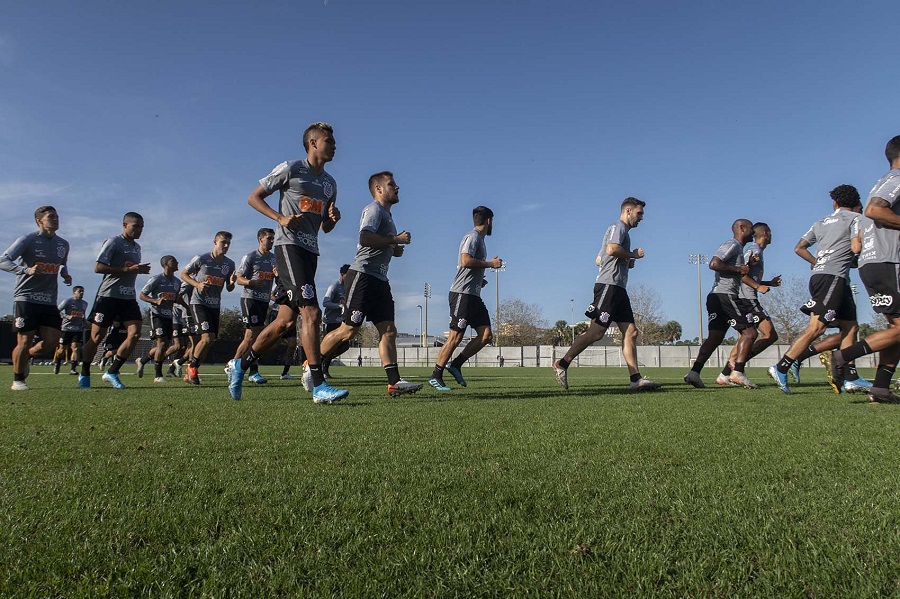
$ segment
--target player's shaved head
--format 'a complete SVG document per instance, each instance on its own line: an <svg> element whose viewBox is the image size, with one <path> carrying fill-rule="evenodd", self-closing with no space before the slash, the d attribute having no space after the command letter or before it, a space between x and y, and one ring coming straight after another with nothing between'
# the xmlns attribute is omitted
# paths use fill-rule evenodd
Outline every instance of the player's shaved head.
<svg viewBox="0 0 900 599"><path fill-rule="evenodd" d="M385 186L390 179L394 177L393 173L389 171L381 171L370 176L368 183L369 192L374 196L376 186Z"/></svg>
<svg viewBox="0 0 900 599"><path fill-rule="evenodd" d="M170 255L164 255L160 260L160 264L164 269L166 265L170 260L175 260L174 256Z"/></svg>
<svg viewBox="0 0 900 599"><path fill-rule="evenodd" d="M752 222L746 219L738 219L733 222L732 227L732 232L736 234L739 233L743 228L744 230L748 229L752 230Z"/></svg>
<svg viewBox="0 0 900 599"><path fill-rule="evenodd" d="M127 212L123 217L123 223L134 222L139 222L143 221L143 217L139 213L133 212Z"/></svg>
<svg viewBox="0 0 900 599"><path fill-rule="evenodd" d="M857 189L851 185L845 184L836 187L830 192L830 196L837 205L838 207L849 208L853 208L860 205L860 195Z"/></svg>
<svg viewBox="0 0 900 599"><path fill-rule="evenodd" d="M305 150L309 151L309 144L310 140L322 134L328 135L329 134L333 134L333 129L330 124L322 122L317 122L309 125L305 130L303 134L303 145Z"/></svg>
<svg viewBox="0 0 900 599"><path fill-rule="evenodd" d="M753 232L754 236L761 235L771 230L768 224L763 222L757 222L752 225Z"/></svg>
<svg viewBox="0 0 900 599"><path fill-rule="evenodd" d="M889 163L892 164L899 160L900 160L900 135L898 135L889 140L885 149L885 155Z"/></svg>

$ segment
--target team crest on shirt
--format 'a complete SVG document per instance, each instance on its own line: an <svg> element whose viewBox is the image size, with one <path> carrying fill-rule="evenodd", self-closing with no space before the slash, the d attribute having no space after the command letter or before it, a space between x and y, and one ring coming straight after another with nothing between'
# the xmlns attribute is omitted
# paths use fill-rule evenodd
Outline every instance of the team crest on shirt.
<svg viewBox="0 0 900 599"><path fill-rule="evenodd" d="M315 287L311 284L306 284L301 287L301 295L303 299L309 300L315 298Z"/></svg>
<svg viewBox="0 0 900 599"><path fill-rule="evenodd" d="M609 313L604 311L599 315L598 319L603 323L608 323L610 320L611 316Z"/></svg>
<svg viewBox="0 0 900 599"><path fill-rule="evenodd" d="M59 245L57 249L57 251L58 257L62 258L64 257L66 253L65 248L63 245Z"/></svg>
<svg viewBox="0 0 900 599"><path fill-rule="evenodd" d="M829 310L825 313L824 317L827 322L831 322L835 320L836 316L836 311L834 310Z"/></svg>
<svg viewBox="0 0 900 599"><path fill-rule="evenodd" d="M327 180L323 185L323 191L325 196L329 199L333 196L334 190L333 185Z"/></svg>
<svg viewBox="0 0 900 599"><path fill-rule="evenodd" d="M363 322L364 316L362 312L358 310L354 310L351 315L351 321L355 324L360 324Z"/></svg>

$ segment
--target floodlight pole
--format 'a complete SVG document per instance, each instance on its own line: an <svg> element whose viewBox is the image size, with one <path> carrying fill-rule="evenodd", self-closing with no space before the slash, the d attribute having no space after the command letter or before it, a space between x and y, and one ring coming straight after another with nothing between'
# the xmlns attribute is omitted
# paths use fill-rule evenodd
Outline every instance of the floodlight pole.
<svg viewBox="0 0 900 599"><path fill-rule="evenodd" d="M420 311L420 327L419 332L420 330L421 336L420 343L421 347L425 347L425 341L424 330L423 323L424 325L423 310L423 305L416 305Z"/></svg>
<svg viewBox="0 0 900 599"><path fill-rule="evenodd" d="M708 264L709 260L707 255L699 253L697 254L689 254L689 260L691 264L696 264L697 268L698 296L698 313L699 335L699 339L701 346L704 340L703 333L703 311L702 290L701 265Z"/></svg>
<svg viewBox="0 0 900 599"><path fill-rule="evenodd" d="M496 339L496 344L498 348L501 346L500 339L501 328L499 304L499 299L500 295L499 290L499 275L501 271L505 271L507 264L505 261L501 261L501 267L493 269L496 277L495 290L495 317L497 330Z"/></svg>
<svg viewBox="0 0 900 599"><path fill-rule="evenodd" d="M430 284L426 282L424 285L424 296L425 300L424 305L423 337L423 347L427 347L427 340L428 336L427 329L428 307L428 301L431 296L431 289Z"/></svg>

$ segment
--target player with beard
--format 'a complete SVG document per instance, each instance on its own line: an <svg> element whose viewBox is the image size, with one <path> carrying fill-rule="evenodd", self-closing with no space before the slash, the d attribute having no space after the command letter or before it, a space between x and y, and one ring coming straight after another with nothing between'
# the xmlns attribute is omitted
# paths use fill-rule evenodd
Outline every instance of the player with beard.
<svg viewBox="0 0 900 599"><path fill-rule="evenodd" d="M631 251L630 230L638 226L644 216L645 202L633 197L629 197L622 201L619 220L609 226L604 235L600 251L594 261L600 269L594 285L594 299L584 314L592 321L588 329L577 337L563 358L553 364L557 380L563 388L568 389L567 370L571 362L588 347L604 337L610 325L615 322L621 331L623 340L622 352L629 370L630 382L629 389L636 391L646 391L658 389L661 385L642 376L638 366L636 344L638 332L635 325L631 302L626 289L629 269L633 268L636 261L645 257L642 247Z"/></svg>
<svg viewBox="0 0 900 599"><path fill-rule="evenodd" d="M323 297L324 314L323 336L340 327L342 320L345 301L345 291L344 284L350 265L345 263L340 269L340 275L338 280L328 287ZM329 368L332 361L349 349L351 343L347 342L334 350L331 356L327 358L323 357L323 374L327 380L331 377Z"/></svg>
<svg viewBox="0 0 900 599"><path fill-rule="evenodd" d="M176 258L170 255L162 256L160 261L162 272L150 278L141 291L138 297L143 301L150 304L150 336L155 345L149 352L148 357L140 357L136 359L136 374L139 378L143 377L144 367L150 360L154 361L155 374L154 383L165 383L162 367L174 334L173 312L174 306L179 294L181 282L175 275L179 266Z"/></svg>
<svg viewBox="0 0 900 599"><path fill-rule="evenodd" d="M493 339L489 313L479 293L486 282L484 274L486 268L502 268L502 260L496 256L488 262L485 237L492 235L493 211L484 206L478 206L473 211L474 229L464 236L459 247L457 272L449 293L450 315L450 332L439 353L429 384L440 392L452 390L442 381L445 368L461 386L466 387L467 383L461 372L462 365ZM477 333L456 358L450 361L451 356L462 340L467 327L472 327Z"/></svg>
<svg viewBox="0 0 900 599"><path fill-rule="evenodd" d="M398 234L391 211L392 207L399 202L399 188L391 172L383 171L369 177L369 190L375 200L365 207L362 212L357 254L346 276L346 301L342 325L324 337L320 353L327 359L333 357L336 351L358 334L365 318L374 324L380 336L379 354L388 379L387 392L393 397L419 391L423 385L406 381L400 377L397 361L395 315L394 303L387 275L390 259L404 255L404 246L411 242L411 233L404 231Z"/></svg>
<svg viewBox="0 0 900 599"><path fill-rule="evenodd" d="M128 360L141 334L142 313L136 297L135 281L138 274L150 274L150 263L141 263L141 247L137 242L144 228L144 220L140 214L128 211L123 218L123 231L119 236L106 240L95 263L95 272L104 275L88 320L91 324L91 334L84 344L82 370L79 380L79 388L90 388L90 362L112 323L117 320L127 332L125 338L117 347L108 370L101 378L117 389L126 388L119 378L119 370Z"/></svg>
<svg viewBox="0 0 900 599"><path fill-rule="evenodd" d="M732 223L733 237L721 244L709 264L709 268L715 271L715 284L705 300L709 317L708 336L701 346L691 370L684 376L684 381L696 388L705 387L700 375L703 367L716 348L722 343L729 327L733 327L738 333L734 368L728 379L736 385L754 389L759 387L745 376L744 367L758 334L757 329L752 325L753 318L739 297L739 290L743 277L747 275L756 259L752 254L750 264L744 259L743 246L753 238L753 225L748 219L738 219Z"/></svg>
<svg viewBox="0 0 900 599"><path fill-rule="evenodd" d="M61 366L65 349L69 348L70 375L78 375L76 368L81 358L81 350L84 340L85 318L87 314L88 304L83 298L84 294L84 287L76 285L73 289L73 297L68 298L59 304L58 309L62 318L61 330L62 334L61 345L62 352L56 359L54 366L54 374L58 374Z"/></svg>

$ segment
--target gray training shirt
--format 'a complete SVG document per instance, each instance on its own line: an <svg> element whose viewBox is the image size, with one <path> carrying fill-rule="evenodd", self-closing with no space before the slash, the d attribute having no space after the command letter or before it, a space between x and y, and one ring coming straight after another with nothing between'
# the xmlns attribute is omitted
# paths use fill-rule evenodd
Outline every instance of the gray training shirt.
<svg viewBox="0 0 900 599"><path fill-rule="evenodd" d="M324 309L323 321L328 324L333 324L340 323L342 319L343 307L342 301L344 300L345 294L344 287L339 278L336 282L329 286L323 298L323 305Z"/></svg>
<svg viewBox="0 0 900 599"><path fill-rule="evenodd" d="M297 245L308 251L318 255L318 234L322 221L328 213L329 206L335 202L337 195L336 182L327 172L317 175L310 169L306 159L283 162L275 167L271 173L258 182L268 194L280 190L280 203L279 212L283 215L303 215L299 228L295 230L288 229L280 225L276 226L274 245Z"/></svg>
<svg viewBox="0 0 900 599"><path fill-rule="evenodd" d="M264 281L266 285L259 287L244 286L241 294L242 298L269 302L274 281L275 256L271 251L264 256L258 249L242 257L237 273L247 279L253 281Z"/></svg>
<svg viewBox="0 0 900 599"><path fill-rule="evenodd" d="M58 309L62 318L61 331L66 332L79 332L84 330L84 326L85 316L89 307L85 300L78 300L72 297L62 301L58 306Z"/></svg>
<svg viewBox="0 0 900 599"><path fill-rule="evenodd" d="M141 263L141 247L135 240L129 241L120 235L104 242L96 262L113 267L125 267ZM137 273L132 273L121 275L105 274L96 296L130 300L136 299L135 284Z"/></svg>
<svg viewBox="0 0 900 599"><path fill-rule="evenodd" d="M718 258L725 264L729 266L736 267L744 266L746 264L742 247L740 243L735 239L731 238L720 245L714 256ZM742 275L738 273L723 272L715 271L715 281L711 292L715 293L731 295L738 295L741 283Z"/></svg>
<svg viewBox="0 0 900 599"><path fill-rule="evenodd" d="M479 296L484 278L485 268L465 268L458 264L458 269L454 280L450 288L450 292L454 292ZM485 234L477 229L473 229L464 236L460 244L458 255L466 254L477 260L485 261L487 254L485 242Z"/></svg>
<svg viewBox="0 0 900 599"><path fill-rule="evenodd" d="M193 277L196 282L208 284L205 291L201 293L196 287L190 286L193 290L190 300L190 305L200 305L211 308L219 309L222 290L225 286L228 279L235 270L235 263L224 255L217 262L210 252L194 257L184 270Z"/></svg>
<svg viewBox="0 0 900 599"><path fill-rule="evenodd" d="M384 281L388 281L387 274L390 261L393 256L393 246L378 248L365 247L358 245L357 253L351 266L352 270L364 273ZM360 221L360 232L367 231L383 236L396 235L397 231L391 213L378 202L374 201L363 209Z"/></svg>
<svg viewBox="0 0 900 599"><path fill-rule="evenodd" d="M596 280L597 284L613 285L625 288L627 283L630 259L611 256L606 253L607 244L618 244L627 251L631 251L629 231L631 227L619 220L608 227L604 235L601 247L601 262Z"/></svg>
<svg viewBox="0 0 900 599"><path fill-rule="evenodd" d="M59 272L65 268L69 251L69 243L57 235L49 237L38 232L34 232L17 239L0 257L0 269L18 275L14 291L14 301L57 306L57 301ZM37 266L35 274L26 274L32 266Z"/></svg>
<svg viewBox="0 0 900 599"><path fill-rule="evenodd" d="M163 305L150 304L150 309L153 314L165 318L173 318L173 305L179 293L182 281L175 276L167 277L162 273L158 273L150 278L140 292L154 299L160 299L164 300Z"/></svg>
<svg viewBox="0 0 900 599"><path fill-rule="evenodd" d="M750 264L748 275L752 280L759 284L763 279L764 267L763 250L754 240L746 244L743 249L744 260L746 264ZM739 290L739 297L745 299L758 300L758 291L742 281ZM759 259L757 263L751 263L751 256L755 256Z"/></svg>
<svg viewBox="0 0 900 599"><path fill-rule="evenodd" d="M818 244L818 250L815 254L817 260L812 270L812 274L827 274L843 278L848 278L850 269L855 257L851 249L851 239L857 236L859 229L859 214L845 209L838 209L830 215L816 222L801 238L811 245Z"/></svg>
<svg viewBox="0 0 900 599"><path fill-rule="evenodd" d="M900 263L900 231L883 227L866 217L861 215L859 225L861 234L862 248L859 257L859 267L871 263ZM868 200L877 197L889 202L894 214L900 214L900 169L893 169L878 181L870 192Z"/></svg>

